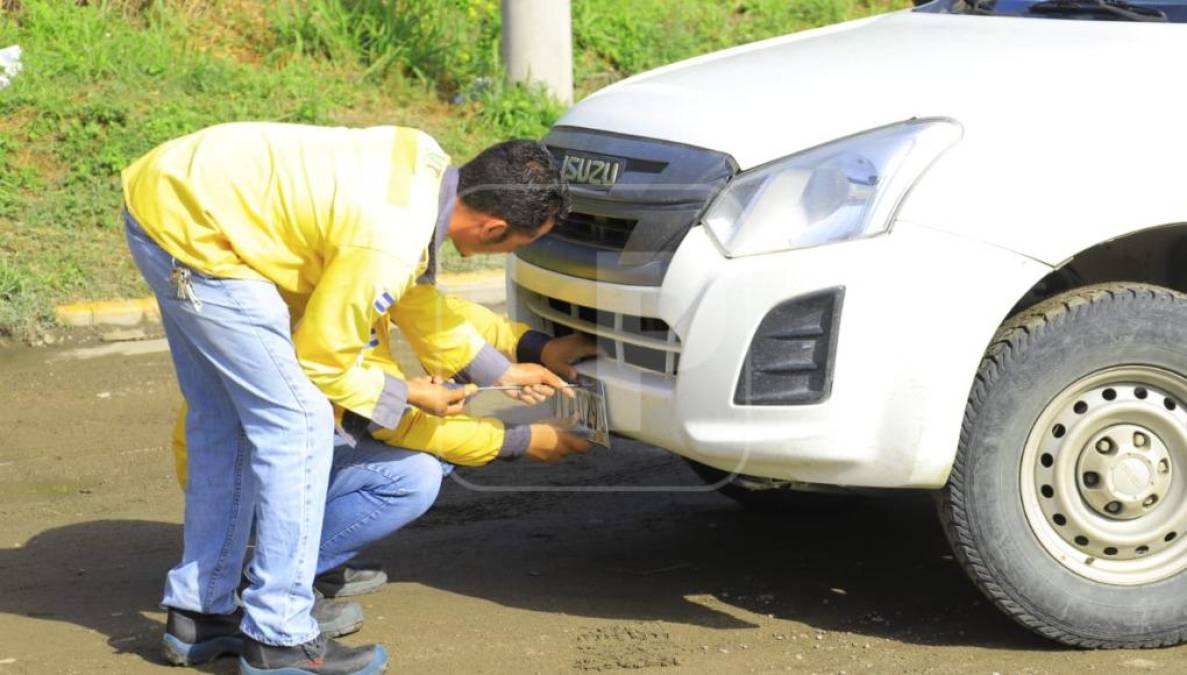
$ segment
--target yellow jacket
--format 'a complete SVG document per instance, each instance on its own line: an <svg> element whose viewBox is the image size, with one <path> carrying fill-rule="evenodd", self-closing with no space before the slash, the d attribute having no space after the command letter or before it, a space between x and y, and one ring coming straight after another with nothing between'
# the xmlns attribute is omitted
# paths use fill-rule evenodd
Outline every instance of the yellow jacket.
<svg viewBox="0 0 1187 675"><path fill-rule="evenodd" d="M407 390L403 379L363 357L377 325L383 325L424 268L437 219L441 179L450 160L433 139L418 130L394 127L352 129L266 123L235 123L212 127L161 145L128 167L122 174L126 206L149 236L180 262L210 277L263 278L276 284L289 305L295 328L293 339L297 357L308 377L332 402L389 429L397 427L404 412ZM477 340L454 336L449 343L449 362L468 364L484 346ZM403 311L431 310L435 305L409 303Z"/></svg>

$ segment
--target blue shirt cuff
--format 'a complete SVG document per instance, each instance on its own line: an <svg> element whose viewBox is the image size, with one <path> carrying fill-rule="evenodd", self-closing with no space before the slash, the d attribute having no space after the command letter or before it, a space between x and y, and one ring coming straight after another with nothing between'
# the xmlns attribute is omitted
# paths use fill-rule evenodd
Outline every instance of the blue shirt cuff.
<svg viewBox="0 0 1187 675"><path fill-rule="evenodd" d="M487 344L480 351L471 362L457 373L454 379L459 382L476 384L480 386L491 386L511 367L511 362L491 345Z"/></svg>
<svg viewBox="0 0 1187 675"><path fill-rule="evenodd" d="M516 425L505 427L503 443L497 457L502 460L515 460L525 455L530 445L531 437L530 425Z"/></svg>
<svg viewBox="0 0 1187 675"><path fill-rule="evenodd" d="M542 363L542 352L545 346L552 338L549 334L534 330L528 330L520 339L517 344L516 351L516 360L520 363Z"/></svg>

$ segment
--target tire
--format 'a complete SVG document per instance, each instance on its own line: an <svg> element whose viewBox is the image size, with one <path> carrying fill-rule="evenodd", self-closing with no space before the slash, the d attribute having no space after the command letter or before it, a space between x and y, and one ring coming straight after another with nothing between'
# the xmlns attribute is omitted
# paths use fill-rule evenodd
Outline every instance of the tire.
<svg viewBox="0 0 1187 675"><path fill-rule="evenodd" d="M1082 288L1056 296L1011 318L1000 329L982 361L968 400L954 468L940 500L940 517L958 560L984 595L1018 623L1052 640L1082 648L1152 648L1180 644L1187 634L1187 296L1164 288L1139 284L1117 283Z"/></svg>
<svg viewBox="0 0 1187 675"><path fill-rule="evenodd" d="M685 458L692 470L707 484L713 486L721 494L737 502L746 508L758 511L787 511L812 512L833 511L851 506L858 501L859 496L841 491L810 491L788 487L751 488L745 485L749 482L759 482L764 480L731 473Z"/></svg>

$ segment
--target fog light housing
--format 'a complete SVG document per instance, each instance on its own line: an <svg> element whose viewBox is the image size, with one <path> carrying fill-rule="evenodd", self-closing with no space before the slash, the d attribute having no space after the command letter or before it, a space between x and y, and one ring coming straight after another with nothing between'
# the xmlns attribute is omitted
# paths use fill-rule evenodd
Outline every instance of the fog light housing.
<svg viewBox="0 0 1187 675"><path fill-rule="evenodd" d="M736 405L766 406L771 405L802 405L825 401L831 392L833 367L844 289L839 287L787 300L772 308L762 320L750 344L737 383L734 399Z"/></svg>

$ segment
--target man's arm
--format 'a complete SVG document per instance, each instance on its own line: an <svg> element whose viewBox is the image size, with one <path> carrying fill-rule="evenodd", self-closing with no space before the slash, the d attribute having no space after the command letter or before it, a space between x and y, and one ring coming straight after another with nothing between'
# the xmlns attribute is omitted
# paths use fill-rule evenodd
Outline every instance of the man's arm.
<svg viewBox="0 0 1187 675"><path fill-rule="evenodd" d="M412 283L415 270L396 256L372 249L351 247L342 249L328 265L310 298L293 340L297 356L307 376L332 402L384 428L396 428L409 403L440 414L461 412L466 392L420 382L412 386L402 378L387 372L361 358L372 338L372 327L386 316Z"/></svg>
<svg viewBox="0 0 1187 675"><path fill-rule="evenodd" d="M410 409L396 429L375 429L371 437L396 447L429 452L448 462L464 466L482 466L496 459L512 460L524 457L543 462L553 462L570 454L587 452L592 446L590 442L558 425L546 423L507 427L499 420L492 418L476 418L464 415L441 417L427 414L417 409Z"/></svg>
<svg viewBox="0 0 1187 675"><path fill-rule="evenodd" d="M427 372L438 377L463 379L483 386L494 384L510 367L515 345L528 327L508 320L499 321L497 315L478 304L441 293L434 285L420 284L412 287L403 295L392 314L394 321L406 338Z"/></svg>
<svg viewBox="0 0 1187 675"><path fill-rule="evenodd" d="M597 354L596 346L584 336L568 336L556 339L527 325L498 314L477 303L442 293L432 285L417 285L407 292L394 313L395 321L408 340L427 371L442 378L453 378L482 385L526 383L540 374L531 368L516 368L511 364L542 364L557 375L572 380L577 375L570 365L579 359Z"/></svg>
<svg viewBox="0 0 1187 675"><path fill-rule="evenodd" d="M467 466L483 465L495 459L513 460L525 456L541 461L552 461L573 452L585 452L590 446L582 438L550 424L507 425L495 418L476 418L464 415L440 416L429 414L415 408L409 408L396 429L384 429L373 424L352 430L356 433L369 433L374 438L393 446L428 452L452 463ZM367 352L366 361L392 375L403 376L400 367L385 349L377 349ZM407 380L411 385L429 379L421 377Z"/></svg>
<svg viewBox="0 0 1187 675"><path fill-rule="evenodd" d="M555 338L543 332L531 329L527 324L516 322L504 315L500 315L481 305L458 297L444 295L447 300L487 342L514 362L522 364L540 364L569 381L575 380L578 372L571 366L581 359L598 355L596 343L586 335L575 333Z"/></svg>
<svg viewBox="0 0 1187 675"><path fill-rule="evenodd" d="M500 457L511 459L521 456L527 451L529 437L519 440L507 437L509 431L500 420L459 415L442 417L428 414L418 409L409 409L395 429L372 428L371 437L396 447L427 452L451 463L464 466L482 466ZM518 434L525 435L529 433L525 426Z"/></svg>

